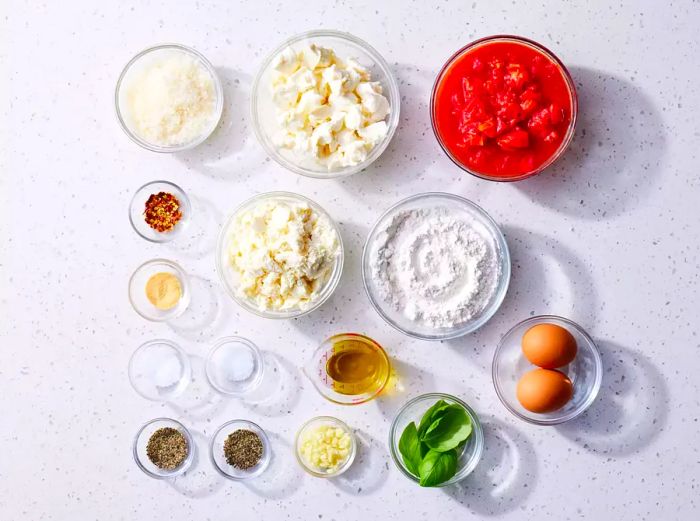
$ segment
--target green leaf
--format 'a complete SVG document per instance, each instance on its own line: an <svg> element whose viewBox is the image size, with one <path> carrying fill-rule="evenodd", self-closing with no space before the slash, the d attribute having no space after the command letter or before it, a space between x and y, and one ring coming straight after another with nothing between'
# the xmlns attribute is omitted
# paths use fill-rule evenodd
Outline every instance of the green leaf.
<svg viewBox="0 0 700 521"><path fill-rule="evenodd" d="M400 438L398 446L404 463L409 471L413 474L417 476L419 475L419 467L421 463L423 455L420 441L418 437L417 430L415 423L411 422L404 430Z"/></svg>
<svg viewBox="0 0 700 521"><path fill-rule="evenodd" d="M432 429L428 429L420 439L427 444L430 449L440 452L444 452L452 450L469 437L472 431L472 427L471 420L464 408L457 404L452 404L442 411L442 414L436 427Z"/></svg>
<svg viewBox="0 0 700 521"><path fill-rule="evenodd" d="M439 485L451 479L456 473L458 457L455 450L444 452L438 452L431 449L424 458L419 467L420 480L419 485L425 487L431 487Z"/></svg>
<svg viewBox="0 0 700 521"><path fill-rule="evenodd" d="M418 427L418 434L421 439L425 432L431 425L435 420L437 420L442 413L449 405L443 400L439 400L425 412L422 418Z"/></svg>

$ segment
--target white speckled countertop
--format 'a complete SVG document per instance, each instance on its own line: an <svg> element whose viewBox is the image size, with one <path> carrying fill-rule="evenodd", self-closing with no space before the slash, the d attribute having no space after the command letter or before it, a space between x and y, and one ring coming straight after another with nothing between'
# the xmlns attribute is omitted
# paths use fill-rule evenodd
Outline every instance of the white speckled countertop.
<svg viewBox="0 0 700 521"><path fill-rule="evenodd" d="M3 2L0 13L0 271L2 280L0 334L0 520L295 519L303 520L542 519L697 520L700 482L700 349L698 116L700 109L699 41L700 11L696 2L579 2L579 8L556 2L288 2L201 2ZM320 27L347 30L369 42L385 56L399 79L402 99L400 128L388 150L369 170L339 182L296 177L265 157L252 132L248 106L252 78L261 59L278 43L295 32ZM406 195L437 189L458 193L482 205L503 227L513 255L513 277L506 301L495 318L476 334L442 344L412 340L388 328L369 306L361 285L359 258L364 237L380 212ZM493 184L463 174L441 153L430 128L427 105L434 75L450 53L476 37L502 32L526 35L553 49L570 68L580 95L580 120L575 141L563 160L543 176L515 184ZM272 322L244 313L225 296L214 272L213 243L224 214L250 195L273 188L295 191L315 199L341 223L348 263L338 291L323 308L304 319ZM539 313L558 313L581 323L599 343L605 366L602 393L585 416L558 428L536 427L514 419L498 401L491 382L490 361L499 336L520 319ZM129 141L117 125L113 104L113 86L124 63L141 48L166 40L191 45L206 55L222 74L227 99L223 123L213 138L193 152L169 156L146 152ZM475 473L456 488L419 489L403 477L390 460L386 440L392 414L407 398L433 389L457 394L472 404L485 423L486 452ZM399 372L401 389L364 406L345 409L322 400L298 369L327 335L346 330L365 332L385 345ZM252 406L211 394L201 377L201 361L215 338L242 334L276 357L281 388L270 404ZM188 244L149 245L131 230L127 217L128 201L137 186L161 177L182 185L196 200L195 235ZM147 403L131 389L125 371L130 354L141 342L158 336L178 341L195 359L196 384L175 406ZM126 296L127 277L142 262L157 255L175 259L193 276L193 310L174 326L147 323L132 311ZM343 478L322 481L301 473L290 449L297 426L319 412L338 416L356 428L362 441L359 461ZM270 432L278 457L264 479L251 484L229 483L215 473L206 453L208 436L224 421L238 417L253 419ZM131 439L142 422L162 414L179 419L194 430L200 453L194 468L175 482L150 480L133 464Z"/></svg>

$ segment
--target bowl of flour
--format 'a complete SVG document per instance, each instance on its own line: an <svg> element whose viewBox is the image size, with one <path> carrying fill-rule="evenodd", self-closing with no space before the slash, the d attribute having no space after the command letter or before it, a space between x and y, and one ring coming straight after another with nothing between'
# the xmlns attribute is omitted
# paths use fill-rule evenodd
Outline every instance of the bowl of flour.
<svg viewBox="0 0 700 521"><path fill-rule="evenodd" d="M505 296L510 278L510 256L505 238L494 220L481 207L468 200L448 193L424 193L407 198L387 210L378 220L369 234L363 253L363 282L371 304L387 323L409 336L429 340L443 340L458 337L476 330L487 322L499 308Z"/></svg>

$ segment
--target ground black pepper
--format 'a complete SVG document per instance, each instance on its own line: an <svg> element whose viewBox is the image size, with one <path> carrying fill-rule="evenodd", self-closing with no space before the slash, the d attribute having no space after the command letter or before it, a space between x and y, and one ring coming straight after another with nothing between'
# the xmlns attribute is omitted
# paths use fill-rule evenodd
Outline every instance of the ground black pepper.
<svg viewBox="0 0 700 521"><path fill-rule="evenodd" d="M183 434L177 429L170 427L164 427L156 430L149 439L146 449L146 453L150 461L159 468L167 470L174 470L182 464L188 455L189 449L187 441Z"/></svg>
<svg viewBox="0 0 700 521"><path fill-rule="evenodd" d="M259 462L263 455L264 448L261 439L255 432L244 429L240 429L229 434L224 443L224 453L227 463L239 469L244 470L252 468Z"/></svg>

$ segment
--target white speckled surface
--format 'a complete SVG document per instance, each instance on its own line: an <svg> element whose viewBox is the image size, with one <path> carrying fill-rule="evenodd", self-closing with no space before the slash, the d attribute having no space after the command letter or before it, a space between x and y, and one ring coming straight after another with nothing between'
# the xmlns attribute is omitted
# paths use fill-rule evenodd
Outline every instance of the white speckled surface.
<svg viewBox="0 0 700 521"><path fill-rule="evenodd" d="M663 8L656 2L579 3L579 7L538 2L330 2L311 0L283 7L274 2L3 2L0 15L0 165L1 308L0 335L0 520L265 519L339 520L472 519L697 519L700 480L699 341L700 179L698 175L698 67L700 12L697 3L679 1ZM343 28L368 41L386 57L399 79L403 102L400 128L390 148L371 169L343 181L319 181L291 175L265 157L250 128L248 101L252 78L263 55L289 35L315 27ZM461 194L484 206L504 228L513 254L513 283L500 313L479 333L440 345L412 340L389 329L370 308L361 287L359 260L365 233L382 210L407 195L436 188ZM573 147L551 172L518 184L492 184L462 174L441 152L430 130L427 105L434 74L453 51L472 39L502 31L532 37L554 50L570 67L581 97L580 123ZM331 301L310 317L288 322L271 322L245 314L226 298L215 276L212 247L222 215L251 194L272 189L297 191L318 201L341 222L348 261L342 283ZM501 334L525 316L549 311L580 322L600 344L606 366L602 394L585 417L559 428L534 427L515 420L498 401L489 376L492 351ZM129 141L117 126L113 105L113 86L123 64L140 49L162 40L190 44L205 54L222 73L227 97L224 120L216 136L194 152L173 156L145 152ZM253 407L212 395L200 379L178 406L150 404L132 392L125 374L128 358L137 345L155 336L176 340L194 357L197 370L213 339L234 333L248 337L276 357L285 387L275 404ZM422 491L407 481L390 462L386 440L392 413L409 397L431 389L456 393L473 405L486 424L487 453L474 474L456 489ZM402 391L357 408L342 408L323 401L297 369L324 337L345 330L364 331L386 346L401 375ZM198 235L188 245L148 245L130 229L126 209L133 190L156 177L173 180L196 198ZM195 308L177 327L144 322L129 306L125 288L132 269L155 255L179 261L193 276ZM317 413L336 415L357 428L363 441L360 459L344 478L324 482L301 473L289 448L298 425ZM227 483L214 472L206 454L206 438L224 421L237 417L253 419L269 431L279 455L265 479L254 484ZM195 431L200 454L195 469L173 483L148 479L135 465L130 454L132 437L141 423L160 414L180 419Z"/></svg>

